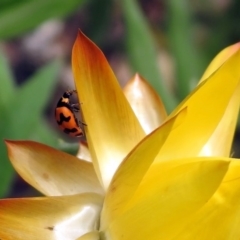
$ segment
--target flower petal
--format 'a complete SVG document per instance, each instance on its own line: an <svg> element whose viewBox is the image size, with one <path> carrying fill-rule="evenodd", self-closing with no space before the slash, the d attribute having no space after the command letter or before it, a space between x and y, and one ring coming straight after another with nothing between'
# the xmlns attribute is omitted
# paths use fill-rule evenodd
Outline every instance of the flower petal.
<svg viewBox="0 0 240 240"><path fill-rule="evenodd" d="M240 49L240 42L237 43L232 45L222 50L212 61L207 68L202 77L200 81L198 82L200 83L205 80L213 74L218 68L234 54Z"/></svg>
<svg viewBox="0 0 240 240"><path fill-rule="evenodd" d="M240 161L239 160L235 161L231 161L228 171L219 188L210 200L201 209L188 219L184 219L179 222L178 226L181 230L172 232L174 239L184 239L188 240L193 239L208 239L210 235L212 239L239 239L240 233L240 227L239 229L240 221L240 207L239 203L240 195ZM191 229L191 232L186 230Z"/></svg>
<svg viewBox="0 0 240 240"><path fill-rule="evenodd" d="M122 163L113 178L110 185L105 198L104 205L102 212L101 227L105 229L111 220L116 218L134 194L152 163L157 155L160 149L165 142L170 132L176 128L183 122L186 115L186 109L185 109L164 124L159 128L150 134L141 141L136 147L126 158Z"/></svg>
<svg viewBox="0 0 240 240"><path fill-rule="evenodd" d="M78 193L93 192L103 194L103 191L95 173L92 163L81 161L77 158L65 153L45 145L31 141L10 141L6 141L9 157L14 167L24 180L44 194L51 196L69 195Z"/></svg>
<svg viewBox="0 0 240 240"><path fill-rule="evenodd" d="M146 239L156 240L163 239L170 239L167 235L175 231L175 226L178 225L182 218L186 218L201 208L211 197L219 186L228 169L229 164L229 160L220 160L216 158L212 160L192 158L189 162L170 169L166 172L162 171L162 163L155 164L155 166L139 188L120 216L111 222L105 232L105 239L125 240L130 239L137 239L135 240Z"/></svg>
<svg viewBox="0 0 240 240"><path fill-rule="evenodd" d="M99 232L97 231L93 231L88 233L87 233L80 237L75 240L99 240L100 239Z"/></svg>
<svg viewBox="0 0 240 240"><path fill-rule="evenodd" d="M204 146L199 156L230 156L231 147L238 115L238 110L240 103L240 97L239 99L240 91L240 87L239 85L232 97L224 115L213 134L212 135L209 140ZM205 80L217 69L235 53L240 49L240 42L226 48L219 53L213 60L203 75L200 81L201 82Z"/></svg>
<svg viewBox="0 0 240 240"><path fill-rule="evenodd" d="M238 89L240 80L240 50L239 50L229 58L208 80L203 82L188 98L184 100L170 116L172 116L183 108L187 107L188 111L187 117L183 124L173 132L172 132L167 141L159 153L158 161L177 158L175 157L181 158L195 156L199 155L204 146L210 138L219 124L227 109L230 101ZM233 112L237 112L240 108L238 103L234 105L238 107L230 110Z"/></svg>
<svg viewBox="0 0 240 240"><path fill-rule="evenodd" d="M86 142L80 141L79 148L77 155L78 158L89 162L92 162L91 156L89 151L88 144Z"/></svg>
<svg viewBox="0 0 240 240"><path fill-rule="evenodd" d="M130 151L145 135L143 130L124 95L105 57L98 47L80 32L79 33L73 48L72 59L73 71L77 90L83 113L84 119L87 125L85 129L90 151L95 169L100 180L106 190L115 171L121 162Z"/></svg>
<svg viewBox="0 0 240 240"><path fill-rule="evenodd" d="M0 239L9 240L15 239L16 240L41 240L45 239L50 240L74 240L77 238L90 231L96 230L98 226L98 220L100 213L102 201L102 197L100 195L92 193L83 194L57 197L46 197L22 199L8 199L0 200Z"/></svg>
<svg viewBox="0 0 240 240"><path fill-rule="evenodd" d="M232 143L234 135L238 117L239 113L238 111L240 104L240 84L239 84L234 93L229 103L223 116L215 130L207 142L204 146L199 154L199 156L222 156L229 157L231 154Z"/></svg>
<svg viewBox="0 0 240 240"><path fill-rule="evenodd" d="M124 93L130 104L133 110L141 124L147 135L158 127L164 122L167 117L166 111L162 101L155 91L145 79L138 74L135 75L127 84L123 89Z"/></svg>

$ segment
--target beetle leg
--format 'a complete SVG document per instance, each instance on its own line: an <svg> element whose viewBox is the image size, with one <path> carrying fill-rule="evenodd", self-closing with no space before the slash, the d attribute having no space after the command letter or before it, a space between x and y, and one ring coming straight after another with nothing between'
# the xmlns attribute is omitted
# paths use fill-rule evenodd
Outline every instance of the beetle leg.
<svg viewBox="0 0 240 240"><path fill-rule="evenodd" d="M72 104L70 105L72 109L74 112L78 112L80 110L79 105L77 102L76 104Z"/></svg>
<svg viewBox="0 0 240 240"><path fill-rule="evenodd" d="M84 126L87 126L87 124L79 120L79 123Z"/></svg>

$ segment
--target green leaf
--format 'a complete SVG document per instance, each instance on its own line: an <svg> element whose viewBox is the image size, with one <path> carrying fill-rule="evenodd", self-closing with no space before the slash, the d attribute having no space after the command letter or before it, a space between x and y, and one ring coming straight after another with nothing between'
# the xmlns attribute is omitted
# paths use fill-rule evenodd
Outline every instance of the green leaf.
<svg viewBox="0 0 240 240"><path fill-rule="evenodd" d="M138 72L146 78L162 98L165 105L168 111L173 109L176 105L176 101L170 93L164 84L157 65L157 48L146 20L141 11L135 0L121 0L124 18L126 23L127 31L126 37L127 51L128 54L133 67L134 71Z"/></svg>
<svg viewBox="0 0 240 240"><path fill-rule="evenodd" d="M9 193L9 189L11 185L15 174L14 170L9 161L7 156L7 152L6 147L3 142L3 139L0 144L0 162L1 166L0 171L0 183L1 181L0 188L0 198L5 196Z"/></svg>
<svg viewBox="0 0 240 240"><path fill-rule="evenodd" d="M197 48L197 47L194 43L193 20L192 22L191 10L188 1L184 0L183 1L175 0L166 1L168 21L168 25L169 27L168 31L170 44L173 56L176 61L176 69L177 89L180 100L187 96L192 89L200 78L203 72L205 64L202 53L201 55Z"/></svg>
<svg viewBox="0 0 240 240"><path fill-rule="evenodd" d="M99 46L106 45L110 43L106 41L106 35L110 30L111 22L109 21L111 18L113 7L114 1L110 0L103 0L99 1L97 0L93 0L95 1L90 1L90 3L88 7L91 14L91 17L89 18L88 27L86 30L85 34L91 39Z"/></svg>
<svg viewBox="0 0 240 240"><path fill-rule="evenodd" d="M8 62L5 55L4 54L3 50L0 47L0 74L1 78L0 97L0 110L2 106L3 107L7 107L6 106L11 98L13 97L14 89L14 79Z"/></svg>
<svg viewBox="0 0 240 240"><path fill-rule="evenodd" d="M30 0L26 1L15 1L14 3L10 4L0 8L0 38L5 39L14 37L28 30L32 29L48 19L53 18L63 17L70 13L81 6L86 0L50 0L52 1L46 0L33 0L35 1Z"/></svg>
<svg viewBox="0 0 240 240"><path fill-rule="evenodd" d="M2 49L0 47L0 74L1 78L0 83L0 113L1 111L0 118L0 140L1 138L0 145L0 197L4 195L7 191L7 189L12 179L14 174L13 169L10 164L7 160L7 156L6 149L3 143L4 134L4 130L11 127L8 127L10 126L5 124L8 122L3 120L7 120L6 117L6 112L10 107L9 103L14 96L14 92L15 88L14 85L14 80L11 72L10 67Z"/></svg>
<svg viewBox="0 0 240 240"><path fill-rule="evenodd" d="M33 140L39 142L40 142L49 146L57 148L58 146L58 141L57 134L54 130L54 129L50 127L50 126L47 122L42 119L39 119L39 121L36 125L36 126L33 133L32 131L31 140Z"/></svg>
<svg viewBox="0 0 240 240"><path fill-rule="evenodd" d="M19 1L15 0L1 0L0 3L0 9L2 9L11 5L13 5L19 2L21 2L25 1L25 2L29 0L17 0Z"/></svg>
<svg viewBox="0 0 240 240"><path fill-rule="evenodd" d="M43 112L43 108L47 105L50 96L56 83L57 77L61 66L60 62L56 61L43 67L20 88L16 92L12 104L13 108L9 109L8 116L9 120L11 124L11 132L7 132L13 137L18 138L27 137L31 135L39 121L42 117Z"/></svg>
<svg viewBox="0 0 240 240"><path fill-rule="evenodd" d="M28 81L20 88L15 90L14 95L7 108L2 109L0 121L0 139L29 139L39 127L40 120L42 119L43 110L47 103L57 79L58 74L61 66L60 62L55 61L49 64L41 69ZM10 185L14 174L14 170L11 166L7 156L6 148L2 141L0 143L0 196L4 196L7 194L9 185Z"/></svg>

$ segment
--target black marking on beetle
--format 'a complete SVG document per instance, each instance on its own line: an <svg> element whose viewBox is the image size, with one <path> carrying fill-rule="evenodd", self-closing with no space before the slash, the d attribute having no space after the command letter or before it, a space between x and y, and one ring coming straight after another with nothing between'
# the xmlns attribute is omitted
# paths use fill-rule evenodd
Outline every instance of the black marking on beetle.
<svg viewBox="0 0 240 240"><path fill-rule="evenodd" d="M68 134L70 133L74 133L78 131L78 129L77 128L73 128L69 129L70 128L66 128L65 127L64 132Z"/></svg>
<svg viewBox="0 0 240 240"><path fill-rule="evenodd" d="M69 128L65 128L63 131L68 134L70 133L74 133L78 132L78 129L74 128L70 129ZM76 137L81 136L83 136L83 133L81 132L75 135Z"/></svg>
<svg viewBox="0 0 240 240"><path fill-rule="evenodd" d="M64 122L69 122L71 118L71 116L65 117L63 113L60 113L60 117L59 115L60 119L60 121L57 121L58 125L60 125Z"/></svg>
<svg viewBox="0 0 240 240"><path fill-rule="evenodd" d="M65 107L71 110L72 110L71 107L71 103L69 102L63 102L63 101L61 98L57 104L56 108Z"/></svg>

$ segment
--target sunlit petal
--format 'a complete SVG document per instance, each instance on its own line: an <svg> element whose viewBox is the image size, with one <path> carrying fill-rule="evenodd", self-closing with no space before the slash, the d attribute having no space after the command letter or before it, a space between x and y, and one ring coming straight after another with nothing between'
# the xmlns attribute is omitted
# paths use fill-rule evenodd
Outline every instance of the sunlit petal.
<svg viewBox="0 0 240 240"><path fill-rule="evenodd" d="M162 124L167 117L166 111L162 101L155 91L149 84L145 79L138 74L136 74L127 84L123 89L124 93L130 104L133 110L141 124L146 134L148 134L154 130Z"/></svg>
<svg viewBox="0 0 240 240"><path fill-rule="evenodd" d="M85 129L90 151L95 169L100 180L106 190L114 173L121 162L131 150L145 135L143 130L124 95L105 57L98 47L80 32L79 33L73 48L72 59L73 71L77 90L84 118L87 125Z"/></svg>
<svg viewBox="0 0 240 240"><path fill-rule="evenodd" d="M10 141L6 141L9 157L14 167L24 180L26 181L38 190L46 195L51 196L69 195L72 194L88 192L93 192L103 194L103 190L94 171L92 163L80 160L75 157L47 146L42 144L30 141Z"/></svg>
<svg viewBox="0 0 240 240"><path fill-rule="evenodd" d="M157 240L162 239L168 239L169 234L175 231L175 226L178 225L182 218L186 218L190 216L196 211L200 209L211 197L219 186L228 169L229 161L225 160L211 159L210 161L203 159L194 159L189 159L189 163L183 164L168 170L167 173L161 170L162 163L155 164L155 167L151 169L151 175L149 174L147 179L144 180L138 190L123 211L122 215L110 222L109 226L105 233L105 239L123 240L132 239L138 240L145 239Z"/></svg>
<svg viewBox="0 0 240 240"><path fill-rule="evenodd" d="M219 68L224 62L228 60L229 56L230 57L237 52L240 48L240 42L237 43L232 45L222 50L211 62L204 73L199 83L200 83L205 80Z"/></svg>
<svg viewBox="0 0 240 240"><path fill-rule="evenodd" d="M230 101L236 92L240 81L240 49L235 54L230 57L229 60L224 63L219 70L212 75L208 80L199 85L195 91L185 100L179 106L170 116L175 114L183 108L187 107L188 114L184 123L169 136L166 143L160 151L157 160L158 161L177 158L196 156L200 155L201 151L216 129L227 109ZM236 113L239 109L239 106L236 101L235 108L230 110Z"/></svg>
<svg viewBox="0 0 240 240"><path fill-rule="evenodd" d="M96 230L98 226L98 220L101 208L102 198L99 194L83 194L68 196L24 199L10 199L0 200L0 239L5 240L44 240L42 239L51 240L74 240L77 238L90 231Z"/></svg>
<svg viewBox="0 0 240 240"><path fill-rule="evenodd" d="M238 115L239 104L240 100L240 86L239 86L233 96L229 104L223 117L209 140L204 146L200 154L198 155L205 156L230 156L231 147ZM221 51L212 61L202 77L200 82L206 79L236 52L240 49L240 43L237 43L228 47Z"/></svg>
<svg viewBox="0 0 240 240"><path fill-rule="evenodd" d="M114 176L107 192L101 217L101 227L106 228L108 223L115 219L126 205L128 201L134 194L136 190L140 184L146 173L153 162L159 151L165 142L170 132L179 126L184 120L187 114L185 109L173 118L171 119L159 128L146 137L126 158L124 162L123 161L118 170Z"/></svg>
<svg viewBox="0 0 240 240"><path fill-rule="evenodd" d="M238 111L240 104L240 84L239 84L234 93L220 122L211 136L199 154L199 156L223 156L227 157L231 155L231 151L232 143L235 131L237 121L239 113Z"/></svg>
<svg viewBox="0 0 240 240"><path fill-rule="evenodd" d="M75 240L99 240L100 238L99 232L97 231L93 231L88 233L87 233L80 237Z"/></svg>
<svg viewBox="0 0 240 240"><path fill-rule="evenodd" d="M240 233L240 227L239 229L240 220L239 216L240 212L240 207L239 203L240 195L240 161L236 160L231 162L229 169L219 188L213 196L199 211L194 214L189 218L183 219L179 222L177 231L172 232L173 239L187 239L185 240L198 239L200 240L205 239L209 239L209 235L213 239L239 239ZM189 228L192 231L188 231Z"/></svg>
<svg viewBox="0 0 240 240"><path fill-rule="evenodd" d="M78 158L89 162L92 162L91 156L89 150L88 146L86 142L82 142L82 140L79 145L79 149L77 155Z"/></svg>

